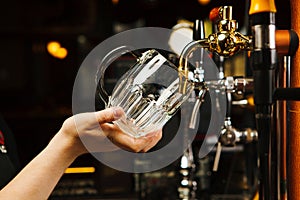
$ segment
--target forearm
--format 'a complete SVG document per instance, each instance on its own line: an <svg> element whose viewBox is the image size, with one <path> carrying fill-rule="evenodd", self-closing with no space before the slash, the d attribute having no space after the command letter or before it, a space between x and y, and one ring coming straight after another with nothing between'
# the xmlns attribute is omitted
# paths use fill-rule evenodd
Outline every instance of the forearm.
<svg viewBox="0 0 300 200"><path fill-rule="evenodd" d="M148 137L134 138L122 132L119 128L110 122L117 120L123 116L124 116L124 111L120 108L109 108L104 110L93 113L84 113L73 116L65 120L60 130L49 143L47 147L28 164L7 186L0 191L0 199L11 200L11 199L22 200L40 200L47 199L68 166L80 155L88 152L86 146L88 146L89 152L96 152L111 151L120 147L127 150L135 152L145 152L154 146L159 141L162 136L162 132L158 131L148 135ZM85 141L83 146L81 139Z"/></svg>
<svg viewBox="0 0 300 200"><path fill-rule="evenodd" d="M63 174L65 170L75 159L81 152L77 151L74 147L72 141L66 135L62 134L57 134L50 142L46 148L38 155L16 176L4 189L0 191L0 199L16 199L20 200L24 199L36 200L47 199L51 193L57 183Z"/></svg>

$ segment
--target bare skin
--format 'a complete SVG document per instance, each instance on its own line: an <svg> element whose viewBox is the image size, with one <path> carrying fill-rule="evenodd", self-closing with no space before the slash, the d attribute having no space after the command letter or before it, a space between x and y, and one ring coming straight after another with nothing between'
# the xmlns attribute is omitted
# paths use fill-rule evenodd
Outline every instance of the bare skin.
<svg viewBox="0 0 300 200"><path fill-rule="evenodd" d="M162 137L162 131L153 132L144 137L138 138L134 138L124 133L116 126L110 122L118 119L124 115L123 109L117 108L110 108L104 110L92 113L84 113L73 116L65 120L61 128L44 149L26 166L22 170L13 180L0 191L0 199L4 199L8 200L12 199L21 200L37 200L48 199L52 191L68 166L80 155L90 152L110 151L120 148L130 151L137 152L146 152L152 148ZM82 142L83 137L85 141L91 141L87 150L86 146Z"/></svg>

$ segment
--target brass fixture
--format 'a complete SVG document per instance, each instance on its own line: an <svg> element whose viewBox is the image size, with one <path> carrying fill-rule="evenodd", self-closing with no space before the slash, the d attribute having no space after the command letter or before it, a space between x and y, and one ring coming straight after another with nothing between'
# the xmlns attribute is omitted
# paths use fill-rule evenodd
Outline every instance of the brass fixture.
<svg viewBox="0 0 300 200"><path fill-rule="evenodd" d="M185 93L186 89L187 81L190 81L194 83L196 88L200 89L203 88L203 80L197 79L194 73L194 79L190 80L188 65L188 58L190 54L194 51L199 48L204 48L211 52L214 52L221 56L227 57L231 56L235 54L241 50L251 50L252 39L248 36L246 36L238 32L237 29L238 25L236 21L232 19L232 6L223 6L216 9L217 13L215 18L215 22L217 22L217 32L209 35L207 38L191 42L187 45L186 45L181 54L179 60L179 65L178 69L179 73L179 79L181 83L180 92Z"/></svg>
<svg viewBox="0 0 300 200"><path fill-rule="evenodd" d="M230 6L225 6L218 8L218 17L220 20L217 19L217 32L209 35L207 39L208 45L209 45L208 49L209 51L218 53L220 56L224 56L226 57L234 55L237 52L242 49L249 49L249 48L251 44L251 38L247 36L242 35L241 33L237 32L238 25L237 21L232 19L232 7Z"/></svg>

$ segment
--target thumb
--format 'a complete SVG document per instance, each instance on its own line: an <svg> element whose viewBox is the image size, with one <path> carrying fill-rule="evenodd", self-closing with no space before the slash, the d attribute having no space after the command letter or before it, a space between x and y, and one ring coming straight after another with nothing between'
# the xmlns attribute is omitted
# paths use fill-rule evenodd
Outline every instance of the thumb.
<svg viewBox="0 0 300 200"><path fill-rule="evenodd" d="M113 107L109 108L96 112L96 118L97 120L100 124L110 122L117 120L123 116L125 114L122 108L118 107Z"/></svg>

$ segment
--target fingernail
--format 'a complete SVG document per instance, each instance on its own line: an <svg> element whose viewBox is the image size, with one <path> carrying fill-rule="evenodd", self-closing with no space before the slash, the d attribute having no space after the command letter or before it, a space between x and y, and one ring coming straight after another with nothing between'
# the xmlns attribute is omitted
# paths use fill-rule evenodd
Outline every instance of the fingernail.
<svg viewBox="0 0 300 200"><path fill-rule="evenodd" d="M113 108L114 119L116 120L120 118L121 118L121 117L123 114L123 109L119 107L114 107L116 108Z"/></svg>

